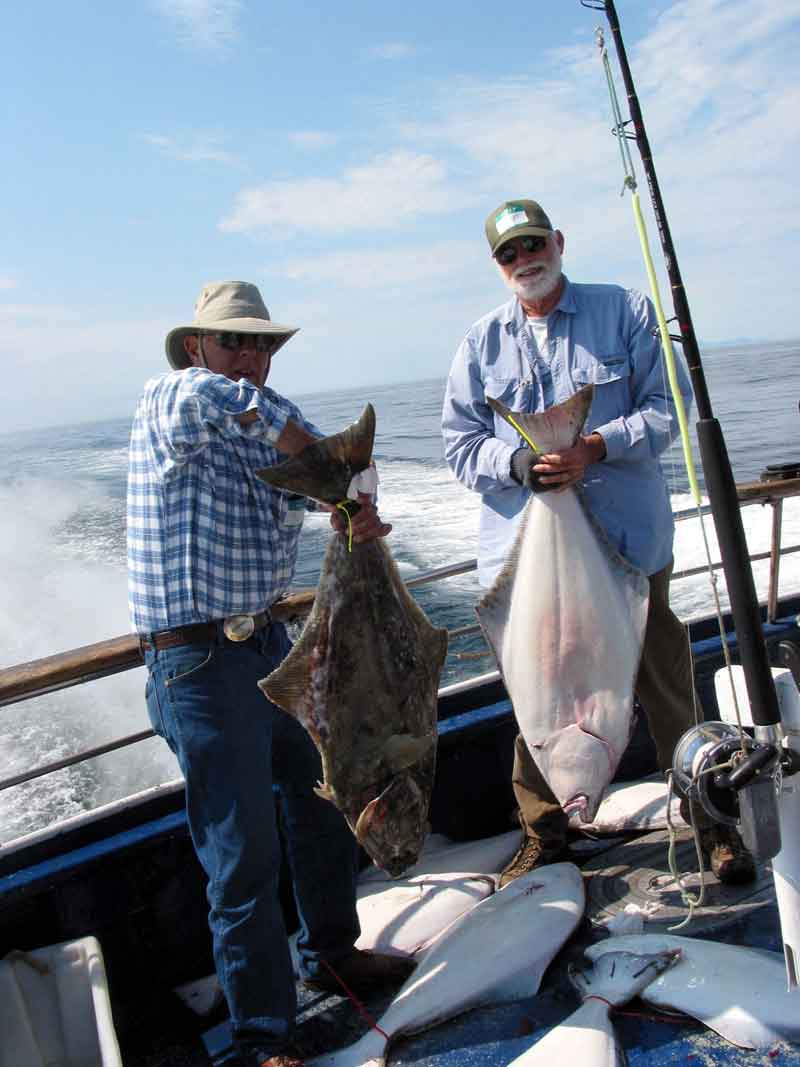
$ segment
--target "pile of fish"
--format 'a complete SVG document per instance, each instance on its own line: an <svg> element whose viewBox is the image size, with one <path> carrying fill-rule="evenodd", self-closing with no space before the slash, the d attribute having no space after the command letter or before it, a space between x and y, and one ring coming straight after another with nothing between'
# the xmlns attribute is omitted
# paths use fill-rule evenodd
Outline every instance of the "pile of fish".
<svg viewBox="0 0 800 1067"><path fill-rule="evenodd" d="M382 539L349 546L347 538L333 533L325 555L313 608L299 639L287 659L260 684L268 699L297 719L309 733L321 755L324 778L317 791L341 810L357 839L376 865L397 876L417 860L424 841L435 767L438 681L447 650L447 630L434 628L406 588ZM375 431L375 412L369 404L358 421L340 434L320 439L286 462L256 473L271 486L334 506L346 500L350 480L370 465Z"/></svg>
<svg viewBox="0 0 800 1067"><path fill-rule="evenodd" d="M513 707L519 729L539 770L566 813L576 815L582 823L591 822L629 741L632 721L633 687L640 659L648 608L649 588L646 576L618 554L588 511L577 488L530 494L516 540L502 571L476 609L482 629L494 653ZM494 398L488 401L496 412L519 426L544 455L575 444L588 414L593 387L587 386L559 405L538 414L512 413Z"/></svg>
<svg viewBox="0 0 800 1067"><path fill-rule="evenodd" d="M311 1060L312 1067L384 1067L389 1043L399 1036L420 1031L477 1006L502 1003L534 995L550 962L575 928L584 911L584 888L579 868L568 862L539 868L484 899L451 923L421 956L415 970L373 1028L353 1046Z"/></svg>

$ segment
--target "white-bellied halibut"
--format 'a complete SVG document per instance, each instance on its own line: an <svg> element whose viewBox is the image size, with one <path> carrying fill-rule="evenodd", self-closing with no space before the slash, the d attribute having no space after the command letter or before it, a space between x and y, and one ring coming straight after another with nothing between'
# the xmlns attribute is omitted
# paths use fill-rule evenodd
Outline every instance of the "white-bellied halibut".
<svg viewBox="0 0 800 1067"><path fill-rule="evenodd" d="M677 964L648 985L641 995L649 1004L682 1012L702 1022L732 1044L748 1049L766 1049L780 1040L800 1041L800 1005L797 992L787 992L785 962L782 954L735 944L664 934L631 934L618 936L590 945L584 954L593 961L599 960L605 953L619 950L640 953L681 950Z"/></svg>
<svg viewBox="0 0 800 1067"><path fill-rule="evenodd" d="M680 952L676 949L643 954L621 951L610 952L599 957L594 964L584 968L570 967L569 974L583 1001L582 1005L563 1022L554 1027L540 1040L525 1052L513 1060L509 1067L550 1067L554 1064L568 1064L577 1067L618 1067L626 1062L623 1052L617 1041L610 1014L612 1008L621 1006L638 995L679 958Z"/></svg>
<svg viewBox="0 0 800 1067"><path fill-rule="evenodd" d="M649 588L647 577L618 554L587 509L580 491L571 487L565 490L530 494L513 547L501 573L477 607L479 622L494 653L513 706L519 729L536 764L565 811L590 823L630 738L634 689L647 617ZM544 455L574 445L586 419L592 398L592 386L586 386L563 403L538 414L513 413L491 397L488 402L496 412L518 424Z"/></svg>
<svg viewBox="0 0 800 1067"><path fill-rule="evenodd" d="M419 1031L480 1005L507 1002L536 994L546 967L576 927L584 910L584 891L581 873L573 863L561 863L543 867L521 876L456 919L425 952L415 970L378 1021L379 1030L370 1030L359 1042L342 1050L312 1059L309 1067L384 1067L389 1041L401 1035Z"/></svg>

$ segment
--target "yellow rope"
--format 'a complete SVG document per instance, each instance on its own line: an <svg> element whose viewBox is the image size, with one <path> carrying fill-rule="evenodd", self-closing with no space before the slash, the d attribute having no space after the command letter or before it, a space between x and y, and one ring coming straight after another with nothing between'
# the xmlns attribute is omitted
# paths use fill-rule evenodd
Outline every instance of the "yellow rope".
<svg viewBox="0 0 800 1067"><path fill-rule="evenodd" d="M504 415L505 419L512 425L536 454L540 454L540 450L533 441L513 417L510 412Z"/></svg>
<svg viewBox="0 0 800 1067"><path fill-rule="evenodd" d="M342 511L346 518L347 522L347 529L348 541L347 548L348 552L352 552L353 537L352 536L352 521L350 512L350 508L352 505L352 501L347 500L339 502L336 506L337 510Z"/></svg>
<svg viewBox="0 0 800 1067"><path fill-rule="evenodd" d="M693 457L686 413L677 373L673 348L666 319L661 301L659 288L641 208L638 192L634 189L632 193L632 203L635 221L651 289L651 295L656 313L662 345L667 367L667 372L678 419L686 468L693 497L697 507L701 506L701 496Z"/></svg>

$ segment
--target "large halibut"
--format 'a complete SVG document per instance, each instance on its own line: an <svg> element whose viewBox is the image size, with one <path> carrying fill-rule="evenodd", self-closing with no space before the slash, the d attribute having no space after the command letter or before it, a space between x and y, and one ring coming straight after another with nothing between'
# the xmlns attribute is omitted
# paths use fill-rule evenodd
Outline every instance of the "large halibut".
<svg viewBox="0 0 800 1067"><path fill-rule="evenodd" d="M583 915L585 900L582 876L575 864L562 863L540 867L519 877L460 916L429 945L413 972L371 1030L352 1046L308 1060L309 1067L385 1067L389 1043L402 1035L416 1033L476 1007L506 1003L535 995L548 965L572 933Z"/></svg>
<svg viewBox="0 0 800 1067"><path fill-rule="evenodd" d="M259 685L270 700L297 719L309 733L321 755L324 779L316 791L340 809L358 840L377 865L395 877L417 861L424 841L435 767L438 681L447 650L447 630L434 628L406 588L382 539L354 545L349 552L347 538L333 533L324 558L314 605L299 639L286 660ZM375 431L375 410L368 404L358 422L341 433L317 441L286 462L257 472L270 485L330 504L344 502L352 477L370 465Z"/></svg>
<svg viewBox="0 0 800 1067"><path fill-rule="evenodd" d="M563 809L586 823L592 820L628 742L632 723L633 687L641 654L647 617L649 588L646 576L617 553L587 509L579 491L573 488L530 495L514 545L503 569L476 609L479 621L496 658L528 749ZM539 414L512 413L495 399L488 399L493 409L520 426L544 455L575 444L591 406L592 386L587 386L559 405Z"/></svg>

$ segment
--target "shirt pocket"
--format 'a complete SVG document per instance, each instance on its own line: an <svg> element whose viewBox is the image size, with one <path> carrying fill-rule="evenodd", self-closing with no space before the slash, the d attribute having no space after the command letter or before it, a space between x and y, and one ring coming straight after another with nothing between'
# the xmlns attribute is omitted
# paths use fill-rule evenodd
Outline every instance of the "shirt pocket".
<svg viewBox="0 0 800 1067"><path fill-rule="evenodd" d="M484 391L486 398L496 399L512 412L525 413L531 411L532 384L528 379L488 376L484 381ZM493 411L494 437L516 445L521 443L520 434L499 414Z"/></svg>
<svg viewBox="0 0 800 1067"><path fill-rule="evenodd" d="M572 379L576 389L591 383L594 387L592 405L588 422L593 426L600 426L631 413L631 369L627 352L621 351L595 356L585 353L578 357L572 371Z"/></svg>

